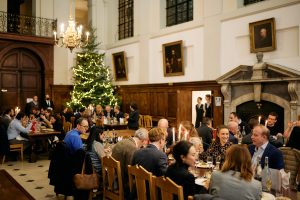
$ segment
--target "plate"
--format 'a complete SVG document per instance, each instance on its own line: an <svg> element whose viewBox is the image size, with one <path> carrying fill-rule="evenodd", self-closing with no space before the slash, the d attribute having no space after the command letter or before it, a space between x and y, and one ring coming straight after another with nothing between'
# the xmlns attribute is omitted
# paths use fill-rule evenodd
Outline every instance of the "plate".
<svg viewBox="0 0 300 200"><path fill-rule="evenodd" d="M201 168L203 168L208 169L209 167L209 165L205 163L200 163L196 165L196 167ZM213 167L212 165L211 167Z"/></svg>
<svg viewBox="0 0 300 200"><path fill-rule="evenodd" d="M263 192L262 191L262 196L261 200L275 200L275 196L269 193Z"/></svg>

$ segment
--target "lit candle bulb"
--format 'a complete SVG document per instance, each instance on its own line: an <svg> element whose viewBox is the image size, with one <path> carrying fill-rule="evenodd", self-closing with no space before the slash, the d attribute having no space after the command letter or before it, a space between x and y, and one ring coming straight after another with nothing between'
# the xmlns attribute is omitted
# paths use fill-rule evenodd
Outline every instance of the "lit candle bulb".
<svg viewBox="0 0 300 200"><path fill-rule="evenodd" d="M172 130L173 138L173 143L175 143L175 130L174 126Z"/></svg>
<svg viewBox="0 0 300 200"><path fill-rule="evenodd" d="M261 116L259 116L258 119L258 124L260 124L261 120Z"/></svg>
<svg viewBox="0 0 300 200"><path fill-rule="evenodd" d="M265 127L267 127L268 121L267 119L265 122Z"/></svg>
<svg viewBox="0 0 300 200"><path fill-rule="evenodd" d="M60 27L61 35L64 31L64 24L62 23Z"/></svg>
<svg viewBox="0 0 300 200"><path fill-rule="evenodd" d="M87 32L86 33L86 39L88 42L89 34L91 33Z"/></svg>

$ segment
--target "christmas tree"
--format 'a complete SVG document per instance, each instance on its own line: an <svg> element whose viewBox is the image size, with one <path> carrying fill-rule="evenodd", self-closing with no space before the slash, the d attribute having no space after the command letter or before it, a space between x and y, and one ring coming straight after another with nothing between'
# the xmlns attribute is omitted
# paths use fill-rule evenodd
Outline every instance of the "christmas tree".
<svg viewBox="0 0 300 200"><path fill-rule="evenodd" d="M112 79L110 69L107 65L106 67L104 63L105 54L98 54L98 45L100 44L96 42L95 28L90 28L91 32L89 42L87 46L83 47L81 52L77 53L76 64L73 68L73 72L74 86L73 91L71 91L71 100L66 104L75 110L82 107L86 107L91 104L95 105L99 104L103 106L108 105L114 105L118 102L118 98L114 94L114 87L112 83Z"/></svg>

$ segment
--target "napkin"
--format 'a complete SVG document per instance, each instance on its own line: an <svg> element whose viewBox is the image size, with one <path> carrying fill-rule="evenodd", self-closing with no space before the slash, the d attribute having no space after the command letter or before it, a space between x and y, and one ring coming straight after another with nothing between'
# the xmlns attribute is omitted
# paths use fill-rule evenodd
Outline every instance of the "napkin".
<svg viewBox="0 0 300 200"><path fill-rule="evenodd" d="M287 173L283 170L285 169L282 169L280 170L282 182L282 187L286 189L289 187L290 173L290 172Z"/></svg>
<svg viewBox="0 0 300 200"><path fill-rule="evenodd" d="M16 138L16 140L22 141L21 140L27 141L29 140L25 138L20 135L19 134Z"/></svg>

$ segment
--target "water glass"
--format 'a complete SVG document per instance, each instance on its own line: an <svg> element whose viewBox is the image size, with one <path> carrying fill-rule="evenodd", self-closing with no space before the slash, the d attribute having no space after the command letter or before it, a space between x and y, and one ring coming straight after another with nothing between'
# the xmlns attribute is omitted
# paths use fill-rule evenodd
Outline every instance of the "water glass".
<svg viewBox="0 0 300 200"><path fill-rule="evenodd" d="M211 156L207 156L207 163L210 169L212 167L213 161L213 157Z"/></svg>
<svg viewBox="0 0 300 200"><path fill-rule="evenodd" d="M220 168L221 156L217 156L216 159L216 165L215 169L218 170L220 170Z"/></svg>

